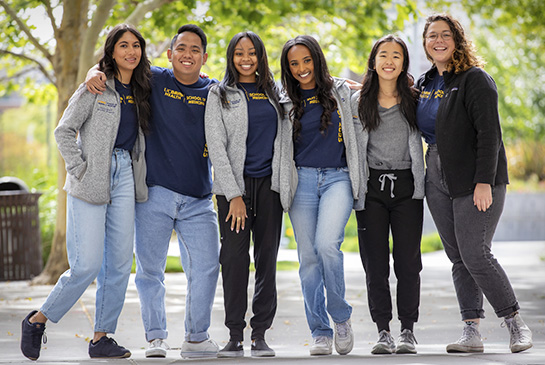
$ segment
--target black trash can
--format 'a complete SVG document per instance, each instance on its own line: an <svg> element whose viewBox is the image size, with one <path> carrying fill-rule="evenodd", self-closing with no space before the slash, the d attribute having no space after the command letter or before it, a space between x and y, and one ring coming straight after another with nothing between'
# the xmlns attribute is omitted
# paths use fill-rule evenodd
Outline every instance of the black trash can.
<svg viewBox="0 0 545 365"><path fill-rule="evenodd" d="M0 182L0 281L17 280L28 280L39 274L42 270L42 253L41 236L39 222L39 211L38 200L41 194L37 193L30 193L28 188L22 180L12 177L1 177Z"/></svg>

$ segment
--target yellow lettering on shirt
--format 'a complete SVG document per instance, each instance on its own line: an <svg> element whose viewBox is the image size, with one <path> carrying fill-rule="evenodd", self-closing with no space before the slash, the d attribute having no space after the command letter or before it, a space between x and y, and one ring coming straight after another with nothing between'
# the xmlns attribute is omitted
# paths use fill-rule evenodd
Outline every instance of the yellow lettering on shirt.
<svg viewBox="0 0 545 365"><path fill-rule="evenodd" d="M339 122L338 127L338 142L340 143L344 142L343 141L342 124L340 120ZM339 119L341 119L340 111L337 108L337 113L339 117Z"/></svg>
<svg viewBox="0 0 545 365"><path fill-rule="evenodd" d="M203 153L203 157L206 157L204 158L208 157L208 151L207 144L205 144Z"/></svg>

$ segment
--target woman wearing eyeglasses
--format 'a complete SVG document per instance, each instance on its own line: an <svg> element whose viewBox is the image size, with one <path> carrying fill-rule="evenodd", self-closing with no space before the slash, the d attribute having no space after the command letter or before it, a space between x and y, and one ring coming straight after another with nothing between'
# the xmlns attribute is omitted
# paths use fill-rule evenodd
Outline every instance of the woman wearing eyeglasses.
<svg viewBox="0 0 545 365"><path fill-rule="evenodd" d="M484 317L483 294L488 299L498 317L503 317L510 334L510 351L520 352L532 348L532 334L518 313L519 307L514 291L505 272L491 252L492 239L503 209L508 179L507 162L502 139L498 107L498 95L494 79L483 70L484 62L475 52L460 23L447 14L436 14L427 18L423 34L423 44L427 57L433 64L432 68L419 78L417 85L421 92L417 109L417 123L428 145L426 156L426 199L447 255L452 263L452 275L462 318L465 323L462 336L455 342L447 345L447 352L483 352L484 348L479 331L479 320Z"/></svg>

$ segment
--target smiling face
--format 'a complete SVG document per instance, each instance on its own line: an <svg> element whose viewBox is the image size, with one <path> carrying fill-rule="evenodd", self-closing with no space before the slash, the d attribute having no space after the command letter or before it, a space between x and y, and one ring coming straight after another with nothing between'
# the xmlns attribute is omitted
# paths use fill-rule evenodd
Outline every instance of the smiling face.
<svg viewBox="0 0 545 365"><path fill-rule="evenodd" d="M246 37L242 37L237 43L235 47L233 58L234 67L238 73L239 78L239 82L250 83L256 82L256 73L258 66L258 61L255 47L252 41Z"/></svg>
<svg viewBox="0 0 545 365"><path fill-rule="evenodd" d="M288 51L287 56L290 71L292 75L299 83L301 89L313 89L316 85L314 70L314 63L309 49L303 45L295 45Z"/></svg>
<svg viewBox="0 0 545 365"><path fill-rule="evenodd" d="M169 60L172 64L174 74L177 80L184 84L190 84L194 83L198 80L201 68L206 62L208 54L204 52L201 39L198 35L192 32L187 31L178 35L173 47L166 52Z"/></svg>
<svg viewBox="0 0 545 365"><path fill-rule="evenodd" d="M446 70L446 67L452 59L452 56L455 49L455 43L452 32L447 22L439 19L438 21L431 23L428 28L425 38L425 47L427 55L431 58L441 74Z"/></svg>
<svg viewBox="0 0 545 365"><path fill-rule="evenodd" d="M116 63L119 73L117 77L122 83L129 83L132 75L133 70L137 67L141 59L142 51L140 43L135 35L131 31L126 31L115 44L112 56Z"/></svg>
<svg viewBox="0 0 545 365"><path fill-rule="evenodd" d="M395 81L403 70L403 61L404 63L403 48L397 43L392 41L390 42L385 42L379 46L375 59L375 70L381 80L388 81Z"/></svg>

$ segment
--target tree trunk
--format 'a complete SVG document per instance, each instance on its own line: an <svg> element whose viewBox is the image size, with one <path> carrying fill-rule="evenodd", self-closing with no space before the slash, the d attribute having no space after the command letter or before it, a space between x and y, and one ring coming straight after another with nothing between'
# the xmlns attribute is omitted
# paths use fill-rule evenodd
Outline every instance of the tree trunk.
<svg viewBox="0 0 545 365"><path fill-rule="evenodd" d="M53 67L57 77L56 82L58 92L57 121L59 121L68 103L69 99L82 80L77 80L80 49L83 37L87 27L87 14L90 0L71 0L69 6L64 6L63 18L59 30L59 36L56 40L57 44L53 61ZM68 264L66 250L66 194L63 189L66 174L64 161L59 153L58 164L58 180L57 213L55 230L49 257L45 267L41 274L32 280L32 284L55 284L61 274L68 269Z"/></svg>

